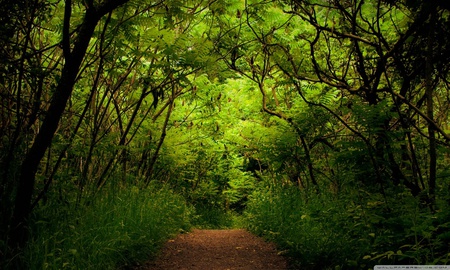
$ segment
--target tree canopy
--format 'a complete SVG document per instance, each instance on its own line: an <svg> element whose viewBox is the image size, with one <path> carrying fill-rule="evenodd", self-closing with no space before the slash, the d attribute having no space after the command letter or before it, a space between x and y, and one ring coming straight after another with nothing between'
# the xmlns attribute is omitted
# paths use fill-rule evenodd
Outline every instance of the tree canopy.
<svg viewBox="0 0 450 270"><path fill-rule="evenodd" d="M420 209L448 226L450 220L438 214L447 211L450 197L449 145L450 4L446 1L392 0L288 0L263 1L244 0L165 1L104 0L100 1L50 0L16 1L5 0L0 6L0 86L0 168L1 254L11 254L24 249L29 242L36 212L47 205L55 207L88 205L103 195L102 190L110 188L143 190L153 185L168 187L195 207L212 207L244 213L249 204L257 213L263 205L263 190L294 189L303 194L295 200L319 206L318 198L340 198L347 209L368 203L382 213L394 213L400 210L399 197L417 200ZM448 236L441 236L439 224L433 224L433 235L425 239L435 245L437 263L449 250L435 242L448 240ZM370 258L391 258L384 246L373 244L380 251ZM371 226L382 226L380 221L366 221ZM294 203L300 210L308 206Z"/></svg>

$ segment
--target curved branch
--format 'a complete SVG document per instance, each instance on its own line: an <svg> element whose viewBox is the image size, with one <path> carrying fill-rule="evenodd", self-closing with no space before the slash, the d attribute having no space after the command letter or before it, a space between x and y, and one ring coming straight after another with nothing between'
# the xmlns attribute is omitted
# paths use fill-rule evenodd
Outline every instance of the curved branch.
<svg viewBox="0 0 450 270"><path fill-rule="evenodd" d="M399 94L398 94L391 90L391 94L392 94L398 98L407 105L415 111L423 118L427 121L427 123L431 126L443 136L447 142L450 142L450 136L443 130L431 119L417 107L413 104L411 103L404 97Z"/></svg>

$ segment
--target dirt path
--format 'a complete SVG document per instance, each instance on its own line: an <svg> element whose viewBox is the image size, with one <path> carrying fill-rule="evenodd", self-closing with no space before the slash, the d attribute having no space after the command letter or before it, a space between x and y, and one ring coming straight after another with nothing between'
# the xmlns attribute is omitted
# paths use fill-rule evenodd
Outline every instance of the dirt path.
<svg viewBox="0 0 450 270"><path fill-rule="evenodd" d="M271 269L287 269L287 263L284 257L278 255L274 245L266 242L244 230L236 229L232 230L194 230L190 233L181 235L174 239L169 241L164 248L161 255L156 261L150 262L138 269L153 270L187 269L192 270L223 270L227 269L232 270L238 269L242 270Z"/></svg>

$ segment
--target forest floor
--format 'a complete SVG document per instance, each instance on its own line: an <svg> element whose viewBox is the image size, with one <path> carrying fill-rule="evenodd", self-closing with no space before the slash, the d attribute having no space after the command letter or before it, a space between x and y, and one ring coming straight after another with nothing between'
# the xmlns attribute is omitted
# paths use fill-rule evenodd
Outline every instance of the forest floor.
<svg viewBox="0 0 450 270"><path fill-rule="evenodd" d="M241 229L223 230L196 230L189 233L180 235L174 239L167 242L160 255L156 260L148 262L136 269L145 270L168 270L173 269L200 270L246 270L269 269L279 270L284 269L288 269L288 264L286 258L280 255L277 251L274 244L266 242L262 239L257 237L246 231Z"/></svg>

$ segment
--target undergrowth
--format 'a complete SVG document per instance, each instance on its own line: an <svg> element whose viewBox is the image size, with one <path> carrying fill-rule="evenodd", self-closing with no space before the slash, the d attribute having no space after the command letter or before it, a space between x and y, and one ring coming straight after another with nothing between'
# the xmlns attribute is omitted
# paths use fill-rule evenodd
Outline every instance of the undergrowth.
<svg viewBox="0 0 450 270"><path fill-rule="evenodd" d="M51 204L40 206L35 212L32 232L33 236L22 256L27 265L27 269L115 269L130 266L148 259L155 254L164 242L173 235L190 229L190 214L192 210L186 204L184 199L165 188L150 188L143 190L133 188L117 190L105 190L88 204L75 207L62 204L56 205Z"/></svg>
<svg viewBox="0 0 450 270"><path fill-rule="evenodd" d="M226 209L222 207L211 205L195 205L195 214L193 215L192 222L193 227L200 229L219 229L240 228L244 227L242 215L232 210Z"/></svg>
<svg viewBox="0 0 450 270"><path fill-rule="evenodd" d="M448 205L444 202L437 202L437 211L433 213L418 200L405 193L396 193L391 189L387 202L381 196L358 190L356 194L307 194L292 186L288 187L264 187L253 193L245 213L246 227L252 232L278 244L279 248L293 259L295 267L303 269L369 269L378 264L450 264L450 250L447 244L450 239L450 217Z"/></svg>

